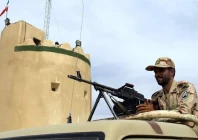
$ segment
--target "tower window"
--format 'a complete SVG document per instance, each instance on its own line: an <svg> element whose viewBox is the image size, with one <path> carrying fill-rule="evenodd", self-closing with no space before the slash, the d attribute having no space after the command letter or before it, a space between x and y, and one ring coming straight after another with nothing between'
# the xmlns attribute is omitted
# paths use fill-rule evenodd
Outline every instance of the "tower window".
<svg viewBox="0 0 198 140"><path fill-rule="evenodd" d="M41 41L38 39L33 37L33 42L34 40L35 45L37 45L37 46L41 44Z"/></svg>
<svg viewBox="0 0 198 140"><path fill-rule="evenodd" d="M51 82L51 91L55 92L58 91L58 90L60 83L57 83Z"/></svg>
<svg viewBox="0 0 198 140"><path fill-rule="evenodd" d="M88 99L88 94L86 90L84 90L84 98L87 99Z"/></svg>

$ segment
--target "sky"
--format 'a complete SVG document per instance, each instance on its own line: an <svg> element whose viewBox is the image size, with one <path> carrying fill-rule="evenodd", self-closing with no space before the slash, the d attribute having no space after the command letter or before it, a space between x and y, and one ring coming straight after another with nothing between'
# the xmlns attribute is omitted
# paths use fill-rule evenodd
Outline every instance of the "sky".
<svg viewBox="0 0 198 140"><path fill-rule="evenodd" d="M134 85L136 90L148 98L156 91L161 89L154 77L154 73L146 71L145 68L147 65L154 64L157 58L164 56L169 57L175 62L176 68L176 73L175 80L185 80L193 83L198 89L198 64L197 49L198 41L198 12L197 8L198 4L198 0L124 0L120 1L116 0L83 0L84 8L83 11L82 0L54 0L52 3L51 18L50 22L49 37L53 42L58 41L61 43L67 42L74 46L77 39L81 39L84 52L90 54L91 58L91 72L92 80L112 87L117 88L128 82ZM44 23L45 0L19 0L15 1L10 0L8 16L12 22L23 20L43 30ZM102 99L92 119L98 119L112 116L106 105ZM5 14L0 19L0 31L4 28ZM0 0L0 9L3 10L8 0ZM93 90L93 104L99 92ZM83 23L81 38L80 37L81 22ZM83 13L83 21L82 18L82 11Z"/></svg>

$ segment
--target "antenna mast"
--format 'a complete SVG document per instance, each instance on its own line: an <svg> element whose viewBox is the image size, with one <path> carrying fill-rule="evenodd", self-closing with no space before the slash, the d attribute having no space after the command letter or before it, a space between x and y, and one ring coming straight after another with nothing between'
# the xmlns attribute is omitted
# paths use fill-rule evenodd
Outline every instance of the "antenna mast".
<svg viewBox="0 0 198 140"><path fill-rule="evenodd" d="M51 0L46 0L45 11L44 24L44 30L46 34L45 39L48 39L49 35L49 27L50 21L51 7Z"/></svg>

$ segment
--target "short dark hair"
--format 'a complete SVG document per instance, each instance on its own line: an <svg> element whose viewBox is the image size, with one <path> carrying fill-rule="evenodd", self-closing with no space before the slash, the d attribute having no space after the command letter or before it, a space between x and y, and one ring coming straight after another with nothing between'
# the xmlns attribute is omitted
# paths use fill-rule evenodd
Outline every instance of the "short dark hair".
<svg viewBox="0 0 198 140"><path fill-rule="evenodd" d="M169 68L168 67L169 71L173 69L174 71L173 77L175 77L176 70L173 68Z"/></svg>

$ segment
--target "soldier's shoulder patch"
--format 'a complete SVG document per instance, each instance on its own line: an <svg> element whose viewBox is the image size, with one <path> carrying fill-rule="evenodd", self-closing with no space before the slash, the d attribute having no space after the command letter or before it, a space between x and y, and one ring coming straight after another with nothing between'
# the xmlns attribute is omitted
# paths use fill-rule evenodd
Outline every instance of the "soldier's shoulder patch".
<svg viewBox="0 0 198 140"><path fill-rule="evenodd" d="M188 98L188 93L189 92L185 91L182 96L182 100L184 100Z"/></svg>

